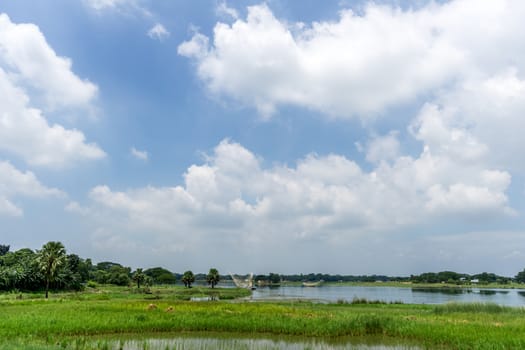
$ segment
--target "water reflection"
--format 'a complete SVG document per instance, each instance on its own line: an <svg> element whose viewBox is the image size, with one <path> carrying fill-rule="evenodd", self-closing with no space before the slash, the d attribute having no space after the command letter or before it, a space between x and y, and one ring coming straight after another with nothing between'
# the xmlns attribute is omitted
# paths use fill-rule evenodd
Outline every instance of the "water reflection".
<svg viewBox="0 0 525 350"><path fill-rule="evenodd" d="M438 293L443 294L454 295L472 293L472 290L468 288L435 288L415 287L411 287L412 291L418 293Z"/></svg>
<svg viewBox="0 0 525 350"><path fill-rule="evenodd" d="M368 350L417 350L417 347L405 345L392 345L360 343L355 343L348 341L340 341L336 343L330 343L318 340L302 341L263 339L215 338L205 337L176 337L163 339L161 338L133 340L122 340L105 343L105 348L118 350L141 350L145 349L152 350L166 350L193 349L204 350L208 349L229 350L243 349L244 350L297 350L310 349L333 350L345 349Z"/></svg>

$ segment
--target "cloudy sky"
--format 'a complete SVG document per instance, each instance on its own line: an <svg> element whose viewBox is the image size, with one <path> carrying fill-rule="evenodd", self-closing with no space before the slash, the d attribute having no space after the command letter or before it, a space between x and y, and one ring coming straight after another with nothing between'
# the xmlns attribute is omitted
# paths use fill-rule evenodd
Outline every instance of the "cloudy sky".
<svg viewBox="0 0 525 350"><path fill-rule="evenodd" d="M135 267L163 266L173 270L203 272L214 266L222 272L289 273L311 272L407 275L429 271L452 270L470 273L486 271L512 276L525 267L525 45L525 3L521 0L382 1L204 0L194 1L112 0L3 0L0 4L0 243L36 249L49 240L61 240L70 251L97 261L111 260Z"/></svg>

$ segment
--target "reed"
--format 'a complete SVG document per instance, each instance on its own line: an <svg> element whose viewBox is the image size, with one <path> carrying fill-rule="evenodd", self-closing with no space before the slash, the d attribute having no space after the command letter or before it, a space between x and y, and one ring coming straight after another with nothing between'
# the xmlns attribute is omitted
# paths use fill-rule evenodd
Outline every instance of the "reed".
<svg viewBox="0 0 525 350"><path fill-rule="evenodd" d="M446 303L448 304L439 305L434 308L434 312L437 314L456 313L487 313L491 314L498 313L518 313L525 314L525 310L521 308L514 308L506 306L499 305L494 303Z"/></svg>

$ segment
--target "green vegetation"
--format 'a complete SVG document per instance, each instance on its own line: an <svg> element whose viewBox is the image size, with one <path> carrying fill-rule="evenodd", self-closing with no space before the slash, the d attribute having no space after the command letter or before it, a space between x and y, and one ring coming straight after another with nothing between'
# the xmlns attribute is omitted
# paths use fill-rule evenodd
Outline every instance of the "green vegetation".
<svg viewBox="0 0 525 350"><path fill-rule="evenodd" d="M195 281L195 277L192 271L189 270L185 272L184 273L181 279L184 284L185 287L190 288L192 287L192 285Z"/></svg>
<svg viewBox="0 0 525 350"><path fill-rule="evenodd" d="M135 283L137 283L137 289L140 289L140 285L145 282L146 276L143 272L141 268L139 268L133 273L132 278Z"/></svg>
<svg viewBox="0 0 525 350"><path fill-rule="evenodd" d="M45 281L45 297L47 300L50 284L50 283L55 281L60 270L66 262L66 252L65 248L61 242L47 242L37 254L37 262L40 269L44 277Z"/></svg>
<svg viewBox="0 0 525 350"><path fill-rule="evenodd" d="M21 298L11 293L0 295L0 349L53 349L58 348L89 349L99 339L124 339L134 334L150 335L167 333L192 332L224 332L238 334L286 335L312 338L361 337L373 336L388 340L393 339L430 348L461 349L516 349L525 347L525 313L523 309L503 307L490 304L454 304L437 306L421 305L387 304L368 302L351 303L317 304L306 302L255 303L247 302L194 302L180 300L216 293L223 299L223 293L233 293L236 297L249 294L247 290L215 288L153 287L150 294L137 293L135 288L105 287L99 289L76 293L66 293L54 294L47 300L41 297L36 299L30 294L23 294Z"/></svg>
<svg viewBox="0 0 525 350"><path fill-rule="evenodd" d="M176 278L174 274L170 271L164 268L160 267L153 267L155 268L145 269L144 274L152 279L153 284L159 284L166 285L175 284L176 282Z"/></svg>
<svg viewBox="0 0 525 350"><path fill-rule="evenodd" d="M0 256L2 256L8 253L10 249L10 246L8 245L4 245L0 244Z"/></svg>
<svg viewBox="0 0 525 350"><path fill-rule="evenodd" d="M209 272L206 279L207 283L213 288L217 285L220 280L220 276L218 270L214 268L210 268Z"/></svg>
<svg viewBox="0 0 525 350"><path fill-rule="evenodd" d="M500 305L492 303L449 303L445 304L436 306L434 310L437 314L458 313L487 313L491 314L500 313L516 313L522 315L524 315L525 310Z"/></svg>
<svg viewBox="0 0 525 350"><path fill-rule="evenodd" d="M175 274L163 268L155 268L144 271L137 269L133 275L130 268L114 262L103 262L93 265L90 259L83 259L74 254L67 254L64 245L59 242L48 242L37 252L27 248L21 249L15 252L9 252L9 245L0 245L0 291L46 291L47 295L49 290L58 291L79 291L88 286L95 286L99 284L111 284L121 286L128 286L134 281L139 289L141 285L149 286L154 283L165 284L175 284Z"/></svg>

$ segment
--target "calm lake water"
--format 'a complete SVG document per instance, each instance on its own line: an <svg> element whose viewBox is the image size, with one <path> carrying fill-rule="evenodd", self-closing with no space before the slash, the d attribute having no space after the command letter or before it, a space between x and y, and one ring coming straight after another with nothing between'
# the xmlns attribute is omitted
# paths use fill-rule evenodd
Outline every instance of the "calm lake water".
<svg viewBox="0 0 525 350"><path fill-rule="evenodd" d="M293 299L306 299L324 302L336 302L342 300L350 302L355 298L364 298L368 300L378 300L388 302L401 302L407 304L441 304L449 302L461 302L470 303L475 302L494 303L507 306L525 306L525 290L511 289L452 288L417 288L370 286L343 286L323 285L318 287L284 286L274 288L263 287L253 290L252 300Z"/></svg>

